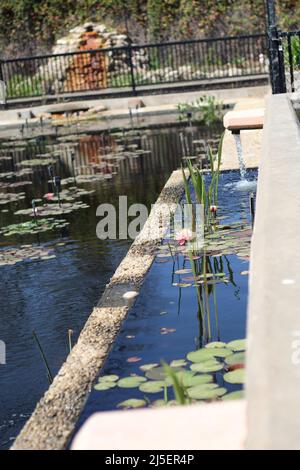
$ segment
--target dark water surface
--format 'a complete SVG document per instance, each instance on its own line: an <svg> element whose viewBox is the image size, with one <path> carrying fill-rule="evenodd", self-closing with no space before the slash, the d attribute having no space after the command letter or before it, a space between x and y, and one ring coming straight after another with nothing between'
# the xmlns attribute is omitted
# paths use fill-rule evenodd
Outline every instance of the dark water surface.
<svg viewBox="0 0 300 470"><path fill-rule="evenodd" d="M54 167L55 174L64 177L72 176L72 168L66 149L74 149L79 174L88 174L97 170L91 170L90 163L103 164L103 180L90 183L82 183L77 186L95 190L93 194L80 198L90 206L63 217L71 223L63 233L52 232L36 236L15 236L7 238L0 235L0 249L30 244L41 246L47 244L54 249L55 258L41 261L27 261L13 265L0 265L0 339L6 343L7 352L6 365L0 365L0 448L7 448L32 412L37 402L49 386L44 364L32 335L35 329L44 350L53 375L57 373L68 353L68 330L73 329L73 342L75 342L93 307L97 302L111 276L131 244L130 240L102 241L96 238L96 209L99 204L108 202L118 206L118 195L128 195L128 203L144 203L149 207L154 202L173 169L178 168L182 155L178 128L146 131L138 142L138 148L150 151L146 154L113 162L104 156L111 150L105 148L108 140L114 140L110 135L106 140L100 135L73 136L69 141L48 141L42 138L36 141L1 143L1 156L13 155L14 165L25 159L37 158L36 154L59 149L60 156ZM148 289L153 290L153 304L150 313L144 294L126 324L127 329L140 332L133 342L125 341L125 333L121 333L107 369L123 367L123 360L131 353L130 348L142 350L151 356L155 339L152 332L156 330L155 319L162 320L159 315L162 305L161 295L165 295L163 303L169 314L165 319L166 325L171 321L172 312L177 311L177 305L171 306L171 295L165 285L168 281L163 277L163 287L157 287L154 267L146 282L144 293ZM31 219L12 214L17 210L30 207L32 198L40 198L51 189L48 182L47 168L35 167L33 174L18 179L33 181L33 185L15 189L1 189L1 183L11 181L0 175L0 192L16 192L25 191L25 200L0 206L0 227ZM198 129L193 136L197 138L211 138L216 135L214 130ZM0 173L16 169L10 161L0 161ZM112 408L116 399L103 400L102 409ZM190 339L193 318L191 314L190 326L184 334ZM163 356L162 343L155 355ZM117 359L117 351L123 348L125 352ZM149 313L153 314L152 320L149 324ZM168 345L169 357L172 353ZM177 321L181 321L181 317L176 317Z"/></svg>

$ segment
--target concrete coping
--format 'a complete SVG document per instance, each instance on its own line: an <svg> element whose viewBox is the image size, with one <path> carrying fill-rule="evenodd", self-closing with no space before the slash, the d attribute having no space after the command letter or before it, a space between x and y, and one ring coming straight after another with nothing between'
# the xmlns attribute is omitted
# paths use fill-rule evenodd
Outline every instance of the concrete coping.
<svg viewBox="0 0 300 470"><path fill-rule="evenodd" d="M256 109L251 109L234 111L230 111L226 113L223 119L223 124L226 129L231 130L238 130L259 129L263 128L264 120L264 108L254 108Z"/></svg>
<svg viewBox="0 0 300 470"><path fill-rule="evenodd" d="M124 411L117 411L97 413L87 420L74 439L72 450L157 450L161 449L168 450L244 450L246 435L246 400L235 400L197 405L166 407L155 409L147 409ZM200 422L204 426L199 426Z"/></svg>
<svg viewBox="0 0 300 470"><path fill-rule="evenodd" d="M287 94L268 96L263 136L262 156L259 171L255 222L252 241L250 267L248 321L247 379L246 384L248 407L248 430L247 449L277 450L282 449L299 450L300 421L299 406L300 382L300 319L299 310L300 288L300 228L298 215L300 196L300 130L299 121Z"/></svg>

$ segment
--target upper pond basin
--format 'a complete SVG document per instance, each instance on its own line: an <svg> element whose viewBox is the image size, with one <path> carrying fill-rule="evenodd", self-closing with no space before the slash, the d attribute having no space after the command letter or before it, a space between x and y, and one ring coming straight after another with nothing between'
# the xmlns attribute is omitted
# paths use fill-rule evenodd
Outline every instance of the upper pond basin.
<svg viewBox="0 0 300 470"><path fill-rule="evenodd" d="M85 189L88 193L79 197L85 206L71 213L57 213L56 218L65 220L70 224L64 228L33 234L12 234L8 237L0 234L0 339L6 343L6 365L0 365L0 448L8 448L33 410L37 402L49 386L47 374L36 343L32 336L33 329L38 336L48 361L52 375L56 374L69 353L68 330L73 330L72 342L75 342L93 307L98 301L107 283L131 244L132 240L99 240L96 236L96 226L99 221L95 211L100 203L111 203L118 207L118 195L128 195L128 203L144 203L150 208L173 170L179 167L182 156L178 127L146 130L134 136L127 133L114 136L106 133L78 134L55 138L23 138L0 143L0 194L19 194L18 198L4 203L5 198L13 196L0 196L0 231L9 225L32 220L32 199L39 206L44 195L52 191L48 166L40 161L54 158L53 173L69 180L62 190L74 185L72 155L75 159L76 174L84 177L76 182L77 188ZM198 128L193 130L193 138L216 141L221 131ZM150 348L146 320L145 329L137 344L145 350ZM16 211L30 209L30 214L14 215ZM143 326L137 318L137 325L131 327L137 332ZM153 300L159 310L159 297L154 295ZM166 302L169 311L178 308ZM191 142L190 130L183 130ZM127 150L121 149L125 138ZM121 335L115 348L120 347ZM150 313L145 306L145 316ZM105 404L106 408L116 406Z"/></svg>
<svg viewBox="0 0 300 470"><path fill-rule="evenodd" d="M220 173L218 208L218 225L221 235L217 237L212 236L213 244L206 250L206 273L209 286L201 291L201 306L204 316L199 315L199 299L195 285L195 277L191 270L191 261L184 251L176 254L174 245L170 244L170 239L165 239L145 280L138 298L123 325L118 337L94 386L84 409L77 424L77 430L93 412L115 409L128 406L127 400L134 399L133 406L159 406L174 399L173 388L162 383L169 378L161 368L162 361L189 372L185 377L187 387L199 384L195 398L199 401L212 398L217 399L240 397L242 386L240 380L228 380L228 373L242 369L244 361L243 341L237 343L232 341L245 339L246 323L249 260L252 218L249 200L251 192L255 194L257 171L249 170L246 175L247 182L241 184L239 171ZM220 354L217 353L204 365L190 353L213 342L218 342ZM194 263L201 263L201 259L195 258ZM203 283L199 275L199 284ZM208 387L200 385L208 383ZM157 388L152 384L156 381ZM137 383L133 382L137 376Z"/></svg>

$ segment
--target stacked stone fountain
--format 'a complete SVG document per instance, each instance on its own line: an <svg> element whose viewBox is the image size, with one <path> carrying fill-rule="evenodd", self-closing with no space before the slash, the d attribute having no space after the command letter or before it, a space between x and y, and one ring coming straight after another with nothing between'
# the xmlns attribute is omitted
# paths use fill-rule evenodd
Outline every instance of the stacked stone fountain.
<svg viewBox="0 0 300 470"><path fill-rule="evenodd" d="M79 51L87 51L111 48L117 48L107 53L101 53L101 52L52 57L48 59L46 63L39 67L38 75L42 78L42 84L44 93L65 93L73 91L81 91L98 90L110 86L110 77L119 73L125 74L130 72L130 63L128 53L126 49L117 49L128 46L129 42L129 38L124 34L120 34L115 30L109 29L104 24L86 23L70 30L68 34L58 40L52 51L53 54L60 54L71 53ZM132 60L133 66L137 69L139 73L145 73L149 66L149 62L145 49L133 50Z"/></svg>

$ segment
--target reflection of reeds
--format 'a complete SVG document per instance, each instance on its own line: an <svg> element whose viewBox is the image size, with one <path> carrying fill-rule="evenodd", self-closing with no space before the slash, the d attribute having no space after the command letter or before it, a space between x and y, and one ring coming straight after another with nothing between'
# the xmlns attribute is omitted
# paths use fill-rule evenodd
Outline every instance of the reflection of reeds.
<svg viewBox="0 0 300 470"><path fill-rule="evenodd" d="M45 354L42 347L40 342L35 331L32 332L32 333L34 340L35 340L41 355L43 361L47 371L47 375L50 385L53 381L53 376Z"/></svg>

